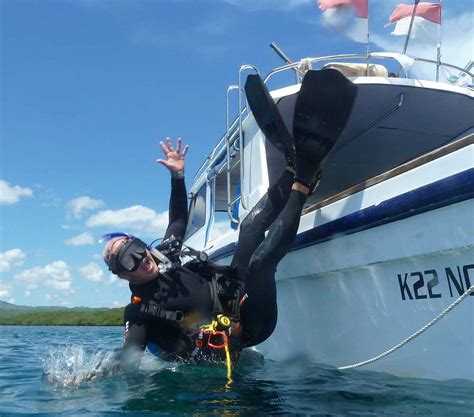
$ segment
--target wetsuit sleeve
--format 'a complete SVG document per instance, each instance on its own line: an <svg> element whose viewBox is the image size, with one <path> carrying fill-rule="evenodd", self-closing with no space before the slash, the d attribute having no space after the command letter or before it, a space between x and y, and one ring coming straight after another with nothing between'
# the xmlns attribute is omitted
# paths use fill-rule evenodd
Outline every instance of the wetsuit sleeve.
<svg viewBox="0 0 474 417"><path fill-rule="evenodd" d="M123 351L130 349L137 349L144 350L148 342L147 329L146 323L145 323L137 317L136 311L139 306L135 304L129 304L125 309L124 315L125 333L125 339L123 347Z"/></svg>
<svg viewBox="0 0 474 417"><path fill-rule="evenodd" d="M184 178L171 178L171 192L169 208L169 222L164 239L166 239L173 235L177 238L182 239L184 238L188 217L187 200L187 196Z"/></svg>

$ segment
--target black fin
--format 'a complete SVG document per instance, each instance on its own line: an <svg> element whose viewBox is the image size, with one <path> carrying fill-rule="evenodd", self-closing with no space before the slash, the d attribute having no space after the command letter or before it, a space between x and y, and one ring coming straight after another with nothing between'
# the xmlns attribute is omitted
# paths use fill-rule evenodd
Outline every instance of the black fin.
<svg viewBox="0 0 474 417"><path fill-rule="evenodd" d="M293 127L293 134L296 152L296 179L311 188L314 184L317 174L320 170L320 165L331 150L342 132L350 116L357 93L357 86L338 71L333 69L308 71L305 76L299 93L296 100Z"/></svg>
<svg viewBox="0 0 474 417"><path fill-rule="evenodd" d="M245 90L249 106L259 127L269 141L284 154L289 165L294 166L296 161L293 139L285 125L281 115L274 101L260 76L251 74L247 78L245 86Z"/></svg>

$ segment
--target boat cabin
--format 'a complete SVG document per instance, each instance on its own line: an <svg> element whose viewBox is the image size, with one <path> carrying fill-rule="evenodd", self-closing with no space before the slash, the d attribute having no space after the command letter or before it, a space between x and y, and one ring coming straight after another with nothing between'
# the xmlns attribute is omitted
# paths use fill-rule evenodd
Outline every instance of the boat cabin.
<svg viewBox="0 0 474 417"><path fill-rule="evenodd" d="M474 90L438 82L411 79L402 58L397 60L397 54L374 53L369 56L347 55L307 59L297 63L274 69L265 79L266 84L276 74L286 71L294 74L295 81L291 85L271 91L288 129L292 133L293 111L294 105L304 71L310 68L333 68L340 71L358 85L358 93L351 117L338 142L325 161L320 186L308 200L302 216L411 169L431 158L437 158L452 151L454 147L461 147L473 142ZM208 251L215 260L231 254L219 254L219 249L227 246L237 240L238 224L278 178L285 166L284 156L266 140L248 109L243 89L244 73L250 71L259 72L257 68L247 65L240 68L238 85L229 87L227 94L227 130L196 174L189 194L190 202L189 221L185 238L186 244L197 249ZM390 71L383 65L369 63L372 58L396 60L399 74ZM236 92L238 103L238 117L230 123L229 105ZM473 77L472 73L455 66L441 64ZM364 59L363 63L346 63L347 59ZM440 66L438 62L420 59L425 62Z"/></svg>

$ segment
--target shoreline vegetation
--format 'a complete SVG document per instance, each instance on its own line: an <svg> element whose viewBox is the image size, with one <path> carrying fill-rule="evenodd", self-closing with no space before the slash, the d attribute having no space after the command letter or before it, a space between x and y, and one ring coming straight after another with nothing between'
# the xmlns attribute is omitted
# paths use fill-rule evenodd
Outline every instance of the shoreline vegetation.
<svg viewBox="0 0 474 417"><path fill-rule="evenodd" d="M10 304L0 302L0 325L50 326L123 326L124 307L118 308L90 308L80 307L72 308L50 307L35 307L17 306Z"/></svg>

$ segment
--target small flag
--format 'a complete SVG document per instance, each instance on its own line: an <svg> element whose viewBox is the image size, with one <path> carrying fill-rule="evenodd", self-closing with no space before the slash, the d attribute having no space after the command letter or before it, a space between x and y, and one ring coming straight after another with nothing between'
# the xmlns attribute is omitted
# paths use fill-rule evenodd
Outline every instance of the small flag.
<svg viewBox="0 0 474 417"><path fill-rule="evenodd" d="M420 41L437 45L440 41L441 9L441 4L421 2L416 7L415 15L413 22L410 38L417 39ZM396 24L392 34L398 36L405 36L408 34L411 20L413 15L414 5L399 4L389 18L390 23Z"/></svg>
<svg viewBox="0 0 474 417"><path fill-rule="evenodd" d="M368 0L318 0L319 6L323 13L324 23L329 27L344 34L357 42L366 43L368 39Z"/></svg>

